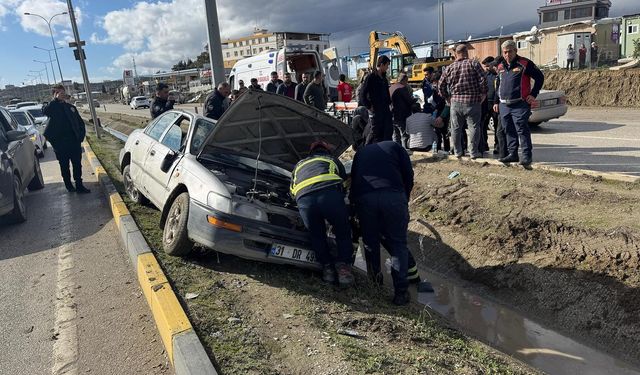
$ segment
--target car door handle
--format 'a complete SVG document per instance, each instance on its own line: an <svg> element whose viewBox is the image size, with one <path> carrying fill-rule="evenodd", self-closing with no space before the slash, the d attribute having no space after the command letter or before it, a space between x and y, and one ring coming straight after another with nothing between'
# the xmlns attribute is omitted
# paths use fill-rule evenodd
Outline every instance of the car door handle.
<svg viewBox="0 0 640 375"><path fill-rule="evenodd" d="M154 156L156 152L155 150L151 150L150 153L151 156Z"/></svg>
<svg viewBox="0 0 640 375"><path fill-rule="evenodd" d="M134 145L138 145L140 141L138 140L136 140L134 144Z"/></svg>

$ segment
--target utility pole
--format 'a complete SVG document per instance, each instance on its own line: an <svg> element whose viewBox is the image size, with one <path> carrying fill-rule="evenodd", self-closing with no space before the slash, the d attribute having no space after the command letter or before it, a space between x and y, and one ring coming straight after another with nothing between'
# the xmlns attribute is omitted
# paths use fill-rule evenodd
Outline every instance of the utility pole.
<svg viewBox="0 0 640 375"><path fill-rule="evenodd" d="M212 85L214 89L218 84L225 81L224 67L221 43L219 26L217 12L216 0L204 0L205 2L208 32L208 39L210 59L212 74Z"/></svg>
<svg viewBox="0 0 640 375"><path fill-rule="evenodd" d="M445 21L444 0L439 4L440 6L440 11L439 9L440 17L440 34L442 39L441 42L441 56L444 57L445 53L445 45L446 41L445 32Z"/></svg>
<svg viewBox="0 0 640 375"><path fill-rule="evenodd" d="M49 62L36 60L34 59L33 61L35 62L42 63L44 66L47 78L48 85L51 85L50 79L49 78L47 64L51 62L50 60Z"/></svg>
<svg viewBox="0 0 640 375"><path fill-rule="evenodd" d="M133 56L132 59L133 63L134 75L134 85L137 85L138 81L139 81L137 72L137 68L135 60L135 56Z"/></svg>
<svg viewBox="0 0 640 375"><path fill-rule="evenodd" d="M87 99L97 138L99 139L100 135L98 123L98 119L96 114L92 96L91 89L85 62L85 56L83 48L84 42L80 40L79 34L76 21L72 3L71 0L67 0L68 10L74 36L75 43L70 43L70 47L75 47L77 52L77 59L79 60L84 83L85 91Z"/></svg>

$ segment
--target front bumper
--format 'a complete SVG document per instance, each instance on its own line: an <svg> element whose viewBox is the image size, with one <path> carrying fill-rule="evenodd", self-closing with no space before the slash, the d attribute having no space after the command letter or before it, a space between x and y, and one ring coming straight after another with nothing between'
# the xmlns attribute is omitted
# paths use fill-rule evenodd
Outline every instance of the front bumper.
<svg viewBox="0 0 640 375"><path fill-rule="evenodd" d="M279 264L288 264L311 269L321 269L320 264L312 263L270 256L271 247L274 243L291 246L302 249L311 249L310 238L307 232L292 230L278 226L216 211L192 199L189 206L188 229L188 235L190 239L206 247L222 253L233 255L246 259ZM207 216L213 217L224 222L240 225L243 229L239 232L214 226L208 222Z"/></svg>

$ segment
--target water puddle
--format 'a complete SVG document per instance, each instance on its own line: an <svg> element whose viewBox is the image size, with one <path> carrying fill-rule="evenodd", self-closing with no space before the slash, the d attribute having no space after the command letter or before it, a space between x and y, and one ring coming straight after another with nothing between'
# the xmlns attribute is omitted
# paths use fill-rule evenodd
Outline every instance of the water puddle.
<svg viewBox="0 0 640 375"><path fill-rule="evenodd" d="M605 353L582 344L564 335L549 329L511 309L484 298L470 288L457 285L442 277L420 268L421 276L432 283L435 293L418 293L412 288L414 299L438 313L464 331L503 352L516 358L533 367L552 375L640 375L640 369ZM359 251L355 265L362 270L367 270ZM392 282L389 268L384 282Z"/></svg>

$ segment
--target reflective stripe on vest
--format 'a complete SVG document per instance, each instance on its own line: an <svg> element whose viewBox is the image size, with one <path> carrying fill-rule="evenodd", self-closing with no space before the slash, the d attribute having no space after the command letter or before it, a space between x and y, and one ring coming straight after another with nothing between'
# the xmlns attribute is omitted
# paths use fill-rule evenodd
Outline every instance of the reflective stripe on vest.
<svg viewBox="0 0 640 375"><path fill-rule="evenodd" d="M291 194L295 197L300 190L317 183L331 181L342 181L342 178L336 174L338 169L336 163L331 159L323 157L316 157L303 162L294 170L292 181L293 181L292 185L290 189ZM325 162L329 164L329 169L328 173L315 176L307 179L298 183L295 183L297 178L297 172L304 166L310 163L320 161Z"/></svg>

